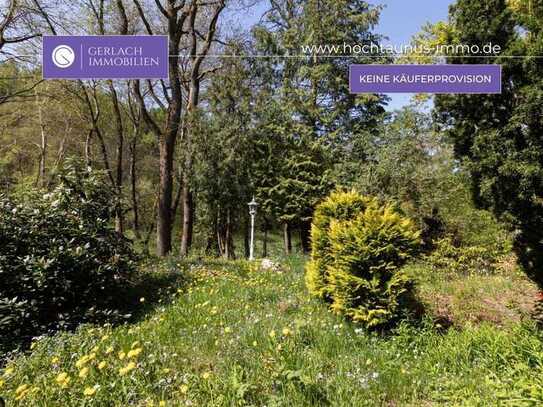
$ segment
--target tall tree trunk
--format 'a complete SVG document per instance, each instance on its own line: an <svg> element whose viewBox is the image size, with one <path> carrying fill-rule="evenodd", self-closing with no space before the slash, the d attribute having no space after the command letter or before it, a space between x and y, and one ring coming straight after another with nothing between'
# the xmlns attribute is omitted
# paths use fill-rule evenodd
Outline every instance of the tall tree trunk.
<svg viewBox="0 0 543 407"><path fill-rule="evenodd" d="M123 159L124 135L123 120L119 103L118 95L112 80L109 80L108 83L110 91L115 119L115 126L117 135L116 174L115 183L116 181L117 203L115 218L115 228L118 233L123 234L124 232L124 220L122 203L123 187ZM128 34L128 17L122 0L115 0L120 22L119 34L124 35Z"/></svg>
<svg viewBox="0 0 543 407"><path fill-rule="evenodd" d="M42 106L36 92L36 101L38 110L38 114L41 137L40 156L39 169L37 183L38 186L43 187L46 185L46 166L47 144L47 135L45 130L45 126L43 122Z"/></svg>
<svg viewBox="0 0 543 407"><path fill-rule="evenodd" d="M85 146L84 153L86 165L87 167L91 167L92 166L91 155L91 144L93 131L91 128L87 134L87 136L85 142Z"/></svg>
<svg viewBox="0 0 543 407"><path fill-rule="evenodd" d="M197 17L200 5L197 1L193 1L189 7L188 18L188 33L190 37L189 45L191 66L190 68L189 77L187 109L186 108L188 118L184 132L187 155L184 171L183 194L182 198L183 202L183 226L180 252L181 256L187 256L190 250L192 244L195 204L191 188L192 166L192 151L191 144L193 125L192 127L193 116L199 103L199 97L201 80L206 75L201 70L203 60L209 52L211 45L215 38L217 22L220 14L225 6L225 0L219 0L216 3L209 17L206 35L202 35L201 30L197 26L198 24ZM200 40L201 47L197 46Z"/></svg>
<svg viewBox="0 0 543 407"><path fill-rule="evenodd" d="M157 256L165 256L171 251L172 245L172 199L173 177L173 163L175 138L166 136L160 139L159 148L159 192L157 216Z"/></svg>
<svg viewBox="0 0 543 407"><path fill-rule="evenodd" d="M268 225L268 221L264 218L263 227L263 233L262 252L262 257L265 258L268 256L268 229L269 229Z"/></svg>
<svg viewBox="0 0 543 407"><path fill-rule="evenodd" d="M218 256L223 258L225 249L224 247L224 243L222 231L221 216L221 211L220 206L217 210L216 225L216 238L218 249Z"/></svg>
<svg viewBox="0 0 543 407"><path fill-rule="evenodd" d="M291 234L290 227L288 223L289 222L284 222L283 225L283 231L284 251L285 255L290 255L292 251Z"/></svg>
<svg viewBox="0 0 543 407"><path fill-rule="evenodd" d="M183 178L182 193L183 215L182 235L180 251L180 256L188 256L192 244L193 232L193 219L194 213L192 192L190 190L189 182L187 178L189 174L184 174Z"/></svg>
<svg viewBox="0 0 543 407"><path fill-rule="evenodd" d="M182 16L178 20L177 11L172 10L176 7L171 3L166 14L168 21L169 49L170 53L169 62L169 75L171 92L165 129L159 139L159 196L157 216L157 256L166 256L172 249L172 201L173 179L173 164L175 149L182 109L182 89L179 71L179 64L180 40L182 33L183 22L186 16ZM150 116L145 110L144 117L149 122ZM137 95L140 100L142 95Z"/></svg>
<svg viewBox="0 0 543 407"><path fill-rule="evenodd" d="M90 143L93 132L98 139L104 167L106 171L109 180L114 188L116 183L111 170L107 149L103 135L99 125L99 118L101 113L100 104L98 101L96 86L94 86L89 90L83 81L79 81L84 96L83 99L86 103L89 113L89 119L91 122L92 127L87 138L86 148L89 148L89 151L86 151L87 161L90 162L89 155L90 157Z"/></svg>
<svg viewBox="0 0 543 407"><path fill-rule="evenodd" d="M192 79L189 91L189 101L187 107L188 120L185 121L185 127L183 133L186 147L185 150L186 153L184 171L182 179L182 184L183 224L181 240L180 255L184 257L188 255L192 244L194 211L194 203L191 188L192 166L192 124L194 119L192 115L198 103L199 95L199 79Z"/></svg>
<svg viewBox="0 0 543 407"><path fill-rule="evenodd" d="M305 255L306 254L310 252L310 223L308 222L302 222L300 225L300 239L302 251Z"/></svg>
<svg viewBox="0 0 543 407"><path fill-rule="evenodd" d="M144 252L148 255L150 251L149 250L149 243L152 232L155 226L155 224L156 218L153 218L153 220L150 224L148 228L143 242ZM153 206L152 213L155 213L158 203L158 195L156 195L154 201Z"/></svg>
<svg viewBox="0 0 543 407"><path fill-rule="evenodd" d="M67 125L65 130L64 132L64 136L61 141L59 147L57 154L57 155L53 168L57 171L59 167L61 162L63 161L66 148L66 140L68 136L71 132L70 131L71 127ZM53 180L51 173L50 174L46 183L46 187L48 188Z"/></svg>
<svg viewBox="0 0 543 407"><path fill-rule="evenodd" d="M159 201L157 213L157 254L164 257L171 249L172 214L173 161L180 122L183 102L179 58L182 37L186 34L190 35L190 51L191 67L188 106L197 107L199 84L205 73L200 71L201 64L208 52L214 39L218 16L225 6L224 0L219 0L210 14L207 33L197 29L196 25L199 4L195 1L181 4L171 0L164 5L159 1L155 2L159 12L168 22L167 33L169 41L169 82L168 87L163 80L159 81L167 104L167 115L164 126L159 126L150 112L146 107L139 80L134 80L134 91L140 105L144 120L159 139ZM184 169L186 177L182 199L184 214L184 224L181 248L181 254L187 255L192 238L192 224L194 207L190 186L190 177L191 165ZM145 11L138 0L132 0L149 36L154 35L153 30ZM184 137L186 143L185 150L189 159L192 153L190 146L190 133ZM198 39L204 38L202 47L198 49ZM148 81L152 97L153 95L153 84ZM155 104L162 105L161 101L155 97ZM188 18L189 23L188 27L183 26ZM195 79L197 86L193 87Z"/></svg>
<svg viewBox="0 0 543 407"><path fill-rule="evenodd" d="M225 248L224 257L227 259L233 258L232 247L231 226L231 222L230 209L227 209L226 214L224 236Z"/></svg>
<svg viewBox="0 0 543 407"><path fill-rule="evenodd" d="M135 125L134 135L130 144L130 174L131 196L133 216L133 227L134 233L137 239L141 239L139 220L139 212L137 194L137 163L136 165L137 157L137 142L139 134L139 125L137 128Z"/></svg>
<svg viewBox="0 0 543 407"><path fill-rule="evenodd" d="M218 257L220 255L219 251L219 247L218 236L219 236L218 229L218 216L217 212L214 212L211 228L207 237L206 242L206 248L205 252L209 255Z"/></svg>
<svg viewBox="0 0 543 407"><path fill-rule="evenodd" d="M183 188L182 187L182 170L180 167L178 170L179 175L178 179L176 176L179 185L176 193L172 209L172 223L176 224L175 223L176 218L180 202L181 202Z"/></svg>
<svg viewBox="0 0 543 407"><path fill-rule="evenodd" d="M122 115L120 109L117 93L112 81L108 81L112 101L115 120L115 125L117 136L116 166L115 185L117 196L117 204L115 212L115 228L118 233L123 234L124 232L124 228L123 209L121 203L122 199L123 179L123 162L124 134Z"/></svg>

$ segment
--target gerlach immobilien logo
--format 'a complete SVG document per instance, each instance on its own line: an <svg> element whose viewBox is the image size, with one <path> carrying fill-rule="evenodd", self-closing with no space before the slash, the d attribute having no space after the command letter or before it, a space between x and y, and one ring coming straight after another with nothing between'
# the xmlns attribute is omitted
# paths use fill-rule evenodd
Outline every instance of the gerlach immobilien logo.
<svg viewBox="0 0 543 407"><path fill-rule="evenodd" d="M157 35L149 36L143 35L131 36L114 35L110 36L43 36L43 79L168 79L168 37Z"/></svg>

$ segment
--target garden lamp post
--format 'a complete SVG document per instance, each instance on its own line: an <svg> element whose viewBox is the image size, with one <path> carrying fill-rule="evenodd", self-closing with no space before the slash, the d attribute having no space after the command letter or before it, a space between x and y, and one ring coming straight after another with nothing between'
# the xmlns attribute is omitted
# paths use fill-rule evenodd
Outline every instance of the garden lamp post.
<svg viewBox="0 0 543 407"><path fill-rule="evenodd" d="M251 202L248 203L249 209L249 213L251 217L251 222L250 241L250 249L249 260L254 260L254 223L258 205L254 198L255 197L253 197Z"/></svg>

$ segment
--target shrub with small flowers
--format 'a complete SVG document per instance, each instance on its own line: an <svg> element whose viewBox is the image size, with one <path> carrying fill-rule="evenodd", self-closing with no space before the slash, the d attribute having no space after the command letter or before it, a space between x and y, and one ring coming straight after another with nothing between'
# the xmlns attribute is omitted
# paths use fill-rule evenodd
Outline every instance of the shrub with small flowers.
<svg viewBox="0 0 543 407"><path fill-rule="evenodd" d="M116 307L120 299L119 292L135 272L137 258L129 241L116 233L111 224L115 208L114 193L99 173L84 169L74 164L57 177L58 184L52 192L44 193L37 191L18 196L0 196L0 272L2 276L2 289L0 295L0 346L9 346L23 338L37 335L55 328L69 327L83 320L109 318L115 314L110 310Z"/></svg>

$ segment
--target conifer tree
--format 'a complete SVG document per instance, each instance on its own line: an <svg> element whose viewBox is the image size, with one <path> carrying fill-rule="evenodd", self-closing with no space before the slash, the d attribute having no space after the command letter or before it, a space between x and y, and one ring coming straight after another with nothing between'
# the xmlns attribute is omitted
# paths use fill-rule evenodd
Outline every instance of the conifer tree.
<svg viewBox="0 0 543 407"><path fill-rule="evenodd" d="M491 0L483 2L475 0L458 0L450 9L449 20L458 36L456 42L470 44L482 44L491 42L502 47L502 53L492 58L480 58L454 57L448 58L449 63L494 63L503 65L503 89L500 95L458 95L440 96L436 98L436 115L443 129L453 140L457 157L463 159L471 173L473 196L479 206L491 209L500 218L508 222L514 232L516 253L527 274L543 288L543 123L542 119L543 93L543 65L537 57L543 53L543 2L539 0L519 1Z"/></svg>
<svg viewBox="0 0 543 407"><path fill-rule="evenodd" d="M278 57L264 60L262 70L268 73L269 80L274 86L273 99L281 111L282 120L272 125L283 145L290 147L283 152L278 179L268 194L276 196L281 204L277 217L287 230L293 226L299 227L303 251L308 251L309 228L312 210L317 202L325 196L329 189L328 177L333 164L334 152L348 144L353 134L367 126L375 125L375 117L383 111L384 98L380 97L357 97L348 91L348 66L353 63L366 63L370 61L367 56L337 55L318 55L317 47L326 45L367 44L378 42L380 38L371 31L378 21L380 9L360 0L311 0L307 1L275 1L264 22L254 29L257 51L265 55Z"/></svg>

